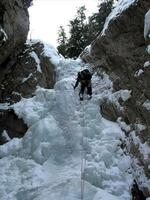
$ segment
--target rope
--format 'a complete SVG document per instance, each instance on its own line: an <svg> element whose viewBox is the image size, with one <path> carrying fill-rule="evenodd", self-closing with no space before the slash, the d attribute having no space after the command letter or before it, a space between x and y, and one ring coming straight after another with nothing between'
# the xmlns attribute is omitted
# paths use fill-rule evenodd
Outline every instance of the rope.
<svg viewBox="0 0 150 200"><path fill-rule="evenodd" d="M81 200L84 200L84 174L86 163L85 153L84 148L84 134L85 122L85 118L84 105L84 101L83 104L83 122L82 127L83 125L82 139L81 143L82 147L81 158Z"/></svg>

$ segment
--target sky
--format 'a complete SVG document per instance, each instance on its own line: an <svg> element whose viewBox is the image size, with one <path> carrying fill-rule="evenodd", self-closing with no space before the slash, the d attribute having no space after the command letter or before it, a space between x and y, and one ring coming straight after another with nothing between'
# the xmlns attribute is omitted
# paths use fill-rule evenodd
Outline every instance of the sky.
<svg viewBox="0 0 150 200"><path fill-rule="evenodd" d="M97 11L98 0L34 0L33 3L33 7L32 5L29 9L30 21L30 31L28 37L30 39L40 39L50 44L55 47L58 45L57 40L59 27L62 25L65 29L66 32L68 32L68 25L70 20L73 19L76 14L78 8L81 6L85 5L86 9L87 7L87 13L86 11L87 16L88 16Z"/></svg>

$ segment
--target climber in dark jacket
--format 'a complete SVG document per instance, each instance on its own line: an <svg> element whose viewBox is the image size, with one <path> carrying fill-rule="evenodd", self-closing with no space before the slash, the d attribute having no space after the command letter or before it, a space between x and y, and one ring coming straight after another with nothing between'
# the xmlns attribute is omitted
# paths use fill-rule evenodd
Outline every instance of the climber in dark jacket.
<svg viewBox="0 0 150 200"><path fill-rule="evenodd" d="M87 89L87 93L91 99L92 95L92 88L91 81L92 75L89 71L88 69L84 69L83 71L78 72L77 80L75 84L74 89L78 86L79 82L81 86L80 90L79 95L81 102L83 99L84 92L86 87Z"/></svg>

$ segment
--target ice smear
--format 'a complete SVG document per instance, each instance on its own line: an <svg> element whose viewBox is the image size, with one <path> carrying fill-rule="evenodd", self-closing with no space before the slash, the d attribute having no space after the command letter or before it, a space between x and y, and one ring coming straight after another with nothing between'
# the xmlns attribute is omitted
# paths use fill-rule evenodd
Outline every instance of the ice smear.
<svg viewBox="0 0 150 200"><path fill-rule="evenodd" d="M31 72L28 76L29 77L23 78L22 83L23 83L30 79L33 75Z"/></svg>
<svg viewBox="0 0 150 200"><path fill-rule="evenodd" d="M30 51L30 56L33 57L36 63L37 69L38 72L42 73L42 72L40 64L40 60L37 54L33 51L31 53Z"/></svg>
<svg viewBox="0 0 150 200"><path fill-rule="evenodd" d="M0 28L0 30L3 34L4 38L3 36L3 40L5 43L8 39L8 37L5 31L3 30L5 29Z"/></svg>
<svg viewBox="0 0 150 200"><path fill-rule="evenodd" d="M125 10L134 3L137 1L135 0L120 0L116 3L115 7L106 19L104 26L104 27L101 34L104 35L105 35L105 32L108 28L110 22L116 18Z"/></svg>
<svg viewBox="0 0 150 200"><path fill-rule="evenodd" d="M112 83L104 73L103 78L93 75L92 84L93 82L93 99L87 100L86 93L84 102L80 103L78 99L78 87L74 92L73 85L76 80L77 72L83 68L88 67L79 60L65 59L58 57L58 61L54 51L54 56L57 62L57 70L58 80L53 89L46 89L38 87L33 98L23 98L20 102L8 107L14 109L15 113L26 122L29 128L23 139L13 139L6 144L0 147L0 160L1 176L0 183L2 186L0 190L0 196L5 200L32 200L47 200L51 199L60 200L81 200L81 189L80 185L81 179L81 157L84 153L86 160L85 170L82 176L84 179L84 198L87 200L97 200L101 199L114 200L127 200L131 199L130 191L130 187L132 183L132 177L128 172L130 165L130 158L124 154L122 149L120 148L121 142L124 138L124 134L117 124L103 119L100 113L99 104L99 99L112 92ZM124 97L129 97L127 90L127 95L123 93L118 93ZM3 104L2 108L6 108Z"/></svg>
<svg viewBox="0 0 150 200"><path fill-rule="evenodd" d="M144 36L145 40L149 38L150 38L150 10L146 13L145 17L144 30Z"/></svg>

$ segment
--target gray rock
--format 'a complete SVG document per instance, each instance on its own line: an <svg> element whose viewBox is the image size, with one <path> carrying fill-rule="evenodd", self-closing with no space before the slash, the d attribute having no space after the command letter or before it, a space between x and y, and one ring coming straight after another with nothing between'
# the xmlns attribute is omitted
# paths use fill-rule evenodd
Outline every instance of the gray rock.
<svg viewBox="0 0 150 200"><path fill-rule="evenodd" d="M1 135L4 130L6 130L8 135L10 138L19 137L19 138L24 136L24 135L28 128L26 124L22 121L24 120L18 118L16 114L15 114L13 110L0 110L0 144L4 144L6 142L4 138L1 136L3 135Z"/></svg>
<svg viewBox="0 0 150 200"><path fill-rule="evenodd" d="M106 97L101 103L100 107L101 109L101 113L103 117L107 119L112 121L116 121L117 120L120 115L121 117L121 113L119 109L117 109L117 107L115 103L108 101L108 100Z"/></svg>
<svg viewBox="0 0 150 200"><path fill-rule="evenodd" d="M28 31L29 29L29 17L27 9L28 8L24 6L24 1L22 0L1 0L0 3L0 29L0 68L5 68L5 64L10 58L11 57L15 57L20 51L26 40Z"/></svg>
<svg viewBox="0 0 150 200"><path fill-rule="evenodd" d="M150 7L150 0L139 0L127 9L122 12L120 16L118 16L113 20L109 24L108 28L105 33L105 35L99 35L95 41L91 45L91 49L90 53L84 52L81 54L81 58L86 62L91 63L96 71L102 69L109 74L110 78L113 82L114 91L118 91L122 89L127 89L132 91L130 99L124 102L120 102L120 106L123 107L124 112L120 112L117 106L108 101L107 98L101 103L101 108L103 116L111 120L115 120L120 116L126 123L131 125L135 131L136 135L140 138L142 145L146 140L149 146L150 144L150 138L149 134L150 128L150 110L143 107L143 103L147 100L150 100L150 68L144 68L144 63L150 59L150 55L146 54L146 49L147 41L145 42L143 33L144 31L144 21L145 15ZM130 139L130 152L134 157L138 159L139 165L143 167L146 176L149 180L150 174L148 168L148 163L150 163L150 156L145 162L144 157L139 151L139 146L134 144ZM134 128L137 121L146 126L146 130L138 131ZM142 188L146 196L150 196L150 191L146 188ZM139 177L135 177L139 184L138 179ZM128 136L132 138L132 134Z"/></svg>
<svg viewBox="0 0 150 200"><path fill-rule="evenodd" d="M8 71L5 71L5 73L1 73L2 75L0 79L0 88L1 86L0 100L1 102L5 102L14 103L20 100L21 97L29 97L33 96L37 86L40 86L46 88L53 88L53 86L55 82L55 66L51 63L50 59L42 54L44 46L42 43L38 42L39 43L33 43L33 45L27 45L29 44L24 45L24 49L23 49L22 53L20 53L14 62L10 61L11 66ZM34 55L36 56L39 61L41 69L41 73L37 68L37 62L34 57Z"/></svg>

